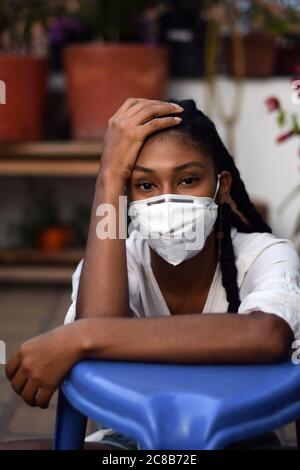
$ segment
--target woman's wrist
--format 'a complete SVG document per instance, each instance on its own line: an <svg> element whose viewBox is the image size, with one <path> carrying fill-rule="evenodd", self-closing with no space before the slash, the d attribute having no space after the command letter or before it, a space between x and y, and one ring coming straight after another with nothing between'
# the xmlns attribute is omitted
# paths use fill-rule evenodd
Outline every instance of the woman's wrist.
<svg viewBox="0 0 300 470"><path fill-rule="evenodd" d="M117 172L110 169L101 169L98 174L96 182L96 188L106 192L110 192L112 191L117 192L123 194L127 179Z"/></svg>
<svg viewBox="0 0 300 470"><path fill-rule="evenodd" d="M76 321L77 326L75 329L75 336L76 350L80 359L79 360L87 359L93 356L93 352L97 351L98 355L101 350L101 332L103 332L103 328L100 323L102 319L100 316L96 318L83 318Z"/></svg>
<svg viewBox="0 0 300 470"><path fill-rule="evenodd" d="M90 318L81 318L62 326L68 329L68 339L69 337L68 345L70 346L71 350L76 362L78 362L88 357L87 353L88 353L91 344L90 331L91 333L90 324Z"/></svg>

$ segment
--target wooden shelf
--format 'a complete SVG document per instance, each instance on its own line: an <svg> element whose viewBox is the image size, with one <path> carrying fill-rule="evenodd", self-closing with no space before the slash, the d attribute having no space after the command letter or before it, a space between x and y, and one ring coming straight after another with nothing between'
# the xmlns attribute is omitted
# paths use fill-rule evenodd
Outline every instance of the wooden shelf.
<svg viewBox="0 0 300 470"><path fill-rule="evenodd" d="M10 283L49 283L70 284L72 279L72 275L77 265L84 255L84 249L80 248L69 249L58 251L45 251L34 249L0 249L0 282Z"/></svg>
<svg viewBox="0 0 300 470"><path fill-rule="evenodd" d="M47 141L33 142L0 143L0 177L90 177L96 177L100 167L100 161L103 145L103 138L96 141L76 141L54 142ZM1 249L0 254L0 282L15 283L70 283L72 274L77 264L83 257L84 249L73 249L56 252L46 252L39 250L19 250Z"/></svg>
<svg viewBox="0 0 300 470"><path fill-rule="evenodd" d="M61 266L46 266L36 265L20 266L9 265L5 266L0 266L0 282L8 284L20 283L25 284L46 284L50 283L59 284L67 284L71 285L72 275L74 271L73 267Z"/></svg>
<svg viewBox="0 0 300 470"><path fill-rule="evenodd" d="M53 176L58 177L65 176L72 177L76 176L83 177L95 177L99 170L103 143L101 139L98 141L77 141L55 142L25 142L6 144L0 144L0 176Z"/></svg>
<svg viewBox="0 0 300 470"><path fill-rule="evenodd" d="M0 264L4 264L26 263L30 262L39 263L67 263L74 264L79 262L82 258L84 254L84 249L80 248L75 249L69 249L57 251L46 251L35 249L0 249Z"/></svg>
<svg viewBox="0 0 300 470"><path fill-rule="evenodd" d="M7 157L36 158L43 158L47 157L56 158L66 158L91 157L98 158L101 154L103 142L101 140L97 141L46 141L26 142L4 143L0 143L0 158Z"/></svg>

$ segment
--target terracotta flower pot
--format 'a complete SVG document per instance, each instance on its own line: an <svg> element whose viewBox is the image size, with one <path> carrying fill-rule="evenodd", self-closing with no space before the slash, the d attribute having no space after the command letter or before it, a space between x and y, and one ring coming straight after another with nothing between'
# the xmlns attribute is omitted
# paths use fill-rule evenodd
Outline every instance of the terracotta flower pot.
<svg viewBox="0 0 300 470"><path fill-rule="evenodd" d="M276 62L276 47L274 38L265 34L250 34L243 37L243 41L245 53L245 76L249 77L260 78L269 77L274 73ZM233 66L234 62L233 47L232 38L227 36L224 40L225 66L225 70L230 76L235 75Z"/></svg>
<svg viewBox="0 0 300 470"><path fill-rule="evenodd" d="M98 138L104 134L108 120L127 97L142 97L150 99L162 99L164 92L169 70L169 55L167 47L151 46L137 44L101 43L96 42L88 44L67 46L64 51L64 63L67 80L67 92L71 121L73 138L81 139Z"/></svg>
<svg viewBox="0 0 300 470"><path fill-rule="evenodd" d="M54 226L45 229L40 234L38 242L39 248L45 251L57 251L69 247L72 235L72 229L67 226Z"/></svg>
<svg viewBox="0 0 300 470"><path fill-rule="evenodd" d="M5 90L6 100L6 104L0 104L0 141L37 140L41 138L43 108L46 96L46 88L47 68L46 61L42 59L32 57L25 55L0 53L0 79L2 82L2 90Z"/></svg>

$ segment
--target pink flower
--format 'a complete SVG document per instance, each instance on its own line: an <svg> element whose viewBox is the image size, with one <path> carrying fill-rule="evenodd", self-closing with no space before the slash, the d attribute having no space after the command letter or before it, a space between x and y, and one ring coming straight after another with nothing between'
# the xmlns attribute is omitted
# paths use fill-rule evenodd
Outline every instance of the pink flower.
<svg viewBox="0 0 300 470"><path fill-rule="evenodd" d="M270 97L265 100L265 102L266 104L269 112L271 112L280 108L280 104L278 99L275 97Z"/></svg>
<svg viewBox="0 0 300 470"><path fill-rule="evenodd" d="M290 137L295 133L293 129L289 131L280 135L276 138L276 142L279 143L280 143L286 140Z"/></svg>

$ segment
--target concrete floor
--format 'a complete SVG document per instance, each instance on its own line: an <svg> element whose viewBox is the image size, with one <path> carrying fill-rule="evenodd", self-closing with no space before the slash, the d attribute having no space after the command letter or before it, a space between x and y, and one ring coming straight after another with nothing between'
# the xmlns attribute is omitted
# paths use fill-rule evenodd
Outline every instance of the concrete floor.
<svg viewBox="0 0 300 470"><path fill-rule="evenodd" d="M14 353L23 341L62 324L71 301L70 298L71 292L70 288L59 286L10 286L0 288L0 338L6 342L7 352L7 359ZM56 407L57 393L53 396L49 409L33 408L26 404L12 389L6 378L3 365L0 365L0 441L6 441L19 439L51 437L53 432ZM283 444L290 445L295 445L295 425L291 424L277 430L279 437ZM93 423L89 421L87 433L93 432L98 427Z"/></svg>

